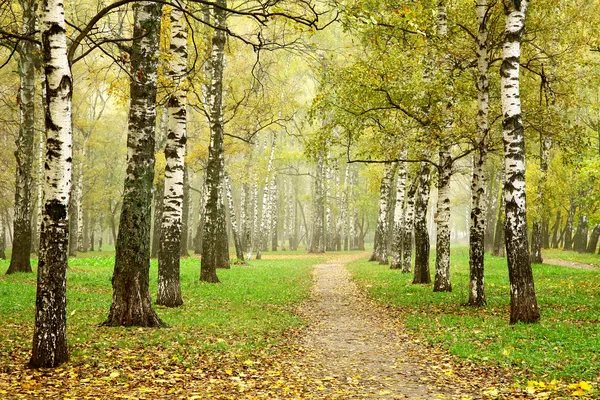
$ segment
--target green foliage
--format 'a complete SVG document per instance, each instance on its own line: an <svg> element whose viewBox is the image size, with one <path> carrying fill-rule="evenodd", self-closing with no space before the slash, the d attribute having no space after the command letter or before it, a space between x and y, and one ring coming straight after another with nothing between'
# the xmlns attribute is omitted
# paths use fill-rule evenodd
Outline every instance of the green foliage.
<svg viewBox="0 0 600 400"><path fill-rule="evenodd" d="M508 273L505 258L486 257L486 294L488 306L484 308L472 308L464 306L468 299L469 272L468 248L462 247L452 250L452 278L455 290L451 293L433 293L430 286L411 285L412 275L399 273L384 266L378 266L362 261L351 264L350 268L354 276L364 288L379 301L392 306L400 319L412 332L415 336L431 344L443 346L456 356L467 359L475 363L491 363L522 372L518 376L523 382L528 379L545 380L559 379L569 382L595 379L600 372L600 335L597 326L600 315L600 274L596 271L586 271L547 265L535 265L534 270L538 300L542 314L541 323L524 325L509 325L507 321L509 305L509 288Z"/></svg>

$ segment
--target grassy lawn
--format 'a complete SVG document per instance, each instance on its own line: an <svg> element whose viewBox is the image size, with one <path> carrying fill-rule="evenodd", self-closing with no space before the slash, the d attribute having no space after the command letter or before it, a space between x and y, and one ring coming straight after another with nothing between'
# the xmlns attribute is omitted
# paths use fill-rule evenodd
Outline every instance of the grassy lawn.
<svg viewBox="0 0 600 400"><path fill-rule="evenodd" d="M594 265L600 267L600 255L596 254L582 253L571 251L565 251L561 249L543 249L542 253L543 259L558 259L586 264Z"/></svg>
<svg viewBox="0 0 600 400"><path fill-rule="evenodd" d="M523 380L550 381L554 379L571 382L594 381L600 378L600 271L587 271L544 265L534 265L534 271L538 300L541 310L541 321L537 324L509 325L509 286L506 259L486 255L486 293L488 306L480 309L463 306L468 299L468 280L469 276L468 247L452 248L451 267L452 271L453 293L432 293L432 285L411 285L412 274L403 274L389 268L360 260L350 265L350 269L357 281L377 300L394 307L398 317L420 339L446 348L454 355L479 363L495 363L501 366L523 372L519 377Z"/></svg>
<svg viewBox="0 0 600 400"><path fill-rule="evenodd" d="M218 270L220 284L199 283L200 260L192 257L182 260L181 277L184 306L174 309L156 306L157 313L170 327L163 329L119 328L97 327L106 318L111 302L112 290L110 281L115 257L98 256L70 259L67 286L68 339L72 357L65 366L44 374L23 368L30 355L35 306L36 274L4 275L10 261L0 260L0 311L3 317L0 334L0 393L28 393L34 397L44 388L53 387L53 381L62 389L44 396L54 396L76 387L80 390L83 382L92 386L94 394L99 390L118 391L120 385L134 385L140 390L166 377L191 377L191 371L216 381L214 391L219 385L217 381L229 382L230 374L237 369L264 368L273 353L280 352L286 337L305 324L294 311L308 297L312 283L311 266L323 260L316 255L274 259L272 253L266 253L261 261L251 260L248 266L234 266L229 270ZM151 266L151 293L156 296L157 264L153 259ZM86 393L76 392L80 397Z"/></svg>

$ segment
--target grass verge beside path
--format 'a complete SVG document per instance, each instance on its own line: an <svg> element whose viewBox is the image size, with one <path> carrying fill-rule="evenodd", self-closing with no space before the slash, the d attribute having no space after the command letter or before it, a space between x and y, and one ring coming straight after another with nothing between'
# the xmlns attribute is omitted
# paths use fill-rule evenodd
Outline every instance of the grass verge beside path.
<svg viewBox="0 0 600 400"><path fill-rule="evenodd" d="M412 274L406 274L362 260L348 265L353 277L378 301L393 307L393 311L418 339L448 349L452 354L476 363L491 363L512 370L524 385L530 384L529 390L535 391L555 380L573 384L569 389L586 391L588 382L592 383L594 393L598 394L597 388L600 381L600 271L586 271L546 265L534 265L534 276L542 320L536 324L509 325L509 285L506 259L486 256L486 292L488 307L476 308L463 306L468 299L468 284L469 274L468 247L452 248L451 262L453 293L433 293L431 285L412 285Z"/></svg>
<svg viewBox="0 0 600 400"><path fill-rule="evenodd" d="M115 393L140 393L146 398L153 398L152 393L185 393L188 397L195 384L201 385L204 394L223 392L225 398L228 390L238 389L239 383L231 379L239 372L249 376L269 368L273 355L284 350L286 337L305 324L296 314L296 307L309 296L312 283L311 266L324 260L320 256L275 259L277 253L269 254L262 260L251 260L248 266L235 266L228 270L217 270L222 284L198 283L200 263L196 258L183 259L181 267L182 294L185 302L182 307L171 309L155 306L159 315L170 327L163 329L97 327L106 318L111 302L111 278L115 257L74 258L69 261L67 292L68 338L72 360L56 370L46 371L26 370L24 366L30 356L35 307L36 274L0 275L0 311L3 317L0 334L0 398L12 393L31 397L65 395L110 398ZM157 265L154 259L151 266L151 292L154 299L156 294ZM0 261L0 270L5 271L9 261ZM248 378L243 385L252 385L252 379ZM239 398L239 393L231 398Z"/></svg>
<svg viewBox="0 0 600 400"><path fill-rule="evenodd" d="M580 253L573 251L565 251L561 249L542 249L542 257L544 260L551 259L557 259L580 263L587 264L595 266L600 267L600 256L595 253Z"/></svg>

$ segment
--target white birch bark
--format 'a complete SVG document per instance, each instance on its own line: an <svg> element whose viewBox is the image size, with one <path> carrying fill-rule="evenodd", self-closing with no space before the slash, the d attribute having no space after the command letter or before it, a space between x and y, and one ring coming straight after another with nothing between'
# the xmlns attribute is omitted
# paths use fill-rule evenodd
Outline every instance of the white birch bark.
<svg viewBox="0 0 600 400"><path fill-rule="evenodd" d="M431 282L429 263L429 255L430 251L429 234L427 228L427 211L430 194L430 182L431 178L430 165L426 162L422 162L419 174L419 185L416 194L414 220L415 254L415 263L413 284L426 284ZM426 153L423 158L428 158L430 154Z"/></svg>
<svg viewBox="0 0 600 400"><path fill-rule="evenodd" d="M521 42L525 25L525 15L529 0L504 0L504 5L506 18L503 48L503 59L500 72L501 76L501 98L503 118L503 132L505 171L504 193L505 211L505 235L509 273L511 300L510 323L525 322L536 322L540 317L536 298L528 246L526 212L525 167L524 135L522 119L519 81Z"/></svg>
<svg viewBox="0 0 600 400"><path fill-rule="evenodd" d="M410 273L412 269L412 253L413 231L414 225L415 197L418 186L418 178L411 185L406 195L406 200L404 214L404 227L402 240L403 248L402 273Z"/></svg>
<svg viewBox="0 0 600 400"><path fill-rule="evenodd" d="M66 283L68 227L68 204L71 186L72 150L72 128L71 121L72 99L72 80L70 67L67 55L66 29L63 4L61 0L47 0L40 3L40 25L42 44L43 64L46 76L46 147L43 219L40 237L35 323L33 338L32 356L28 364L33 367L54 367L68 360L68 353L66 333Z"/></svg>
<svg viewBox="0 0 600 400"><path fill-rule="evenodd" d="M187 139L187 57L187 26L183 10L173 6L170 16L171 22L169 76L173 88L168 100L168 130L165 151L165 176L163 198L163 208L161 224L161 236L158 255L158 287L157 304L174 307L184 304L181 295L179 274L180 268L180 250L182 235L188 235L182 230L183 222L184 182L186 145ZM185 2L180 0L180 6L185 8Z"/></svg>
<svg viewBox="0 0 600 400"><path fill-rule="evenodd" d="M325 172L325 158L322 150L317 153L316 170L314 182L314 191L312 217L312 225L309 252L312 253L325 253L325 214L323 180Z"/></svg>
<svg viewBox="0 0 600 400"><path fill-rule="evenodd" d="M437 229L436 232L436 269L433 292L448 292L452 291L452 287L450 279L450 229L449 225L450 219L450 184L452 172L452 165L453 161L448 146L441 146L439 153L438 180L438 188L437 209L435 219Z"/></svg>
<svg viewBox="0 0 600 400"><path fill-rule="evenodd" d="M115 266L112 280L113 294L112 303L105 326L135 326L156 327L164 325L152 307L152 301L149 289L150 243L152 190L155 163L156 103L159 38L161 22L161 4L143 1L134 4L133 42L131 47L130 68L132 78L130 85L130 102L128 116L127 149L127 164L122 205L116 247Z"/></svg>
<svg viewBox="0 0 600 400"><path fill-rule="evenodd" d="M11 261L7 273L20 272L32 272L30 261L32 234L31 220L32 212L31 196L33 153L34 149L35 121L35 46L32 42L25 40L17 45L18 59L18 67L20 82L18 97L19 117L20 121L18 134L15 141L16 149L15 153L16 163L13 227L14 240L12 242L12 250ZM36 29L36 2L32 0L20 0L23 11L23 20L22 35L32 35Z"/></svg>
<svg viewBox="0 0 600 400"><path fill-rule="evenodd" d="M241 244L240 231L239 227L238 227L234 203L231 186L229 177L226 172L224 175L224 181L228 203L233 234L236 253L236 256L239 262L244 262L244 257Z"/></svg>
<svg viewBox="0 0 600 400"><path fill-rule="evenodd" d="M277 179L275 175L272 178L271 183L270 198L271 196L270 205L271 216L270 219L270 229L271 251L277 251L277 238L278 230L277 232L278 224L278 192Z"/></svg>
<svg viewBox="0 0 600 400"><path fill-rule="evenodd" d="M406 165L404 162L400 162L398 168L394 214L393 236L392 249L392 260L390 266L391 269L398 269L402 268L403 243L404 221L404 209L406 186ZM402 151L401 158L406 158L406 151Z"/></svg>
<svg viewBox="0 0 600 400"><path fill-rule="evenodd" d="M377 261L380 265L388 264L387 249L389 232L388 216L391 205L390 204L390 195L392 184L397 168L397 162L384 164L384 172L380 187L379 208L375 237L374 247L372 255L369 261Z"/></svg>
<svg viewBox="0 0 600 400"><path fill-rule="evenodd" d="M476 39L477 43L478 73L477 87L478 91L478 111L476 120L477 128L477 147L474 152L471 191L471 205L469 239L470 247L470 280L468 305L477 306L482 306L486 304L484 280L484 261L486 221L487 211L485 169L487 157L487 147L489 132L488 116L489 112L489 85L488 72L489 68L488 53L488 32L487 28L489 7L488 0L477 0L476 7L476 13L478 25L478 30Z"/></svg>
<svg viewBox="0 0 600 400"><path fill-rule="evenodd" d="M273 135L273 139L269 158L268 162L263 191L262 212L262 216L260 220L260 226L257 251L257 259L261 259L262 251L266 250L268 243L268 236L271 226L271 208L270 193L271 185L270 185L273 161L277 143L277 134L276 131Z"/></svg>

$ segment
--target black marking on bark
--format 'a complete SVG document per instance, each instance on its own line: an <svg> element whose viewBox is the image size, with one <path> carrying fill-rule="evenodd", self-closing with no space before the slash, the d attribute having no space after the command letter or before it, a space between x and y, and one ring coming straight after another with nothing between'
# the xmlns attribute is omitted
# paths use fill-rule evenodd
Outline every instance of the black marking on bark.
<svg viewBox="0 0 600 400"><path fill-rule="evenodd" d="M61 203L56 200L51 200L45 204L45 210L46 214L50 216L54 221L64 220L67 216L67 210L66 205Z"/></svg>

